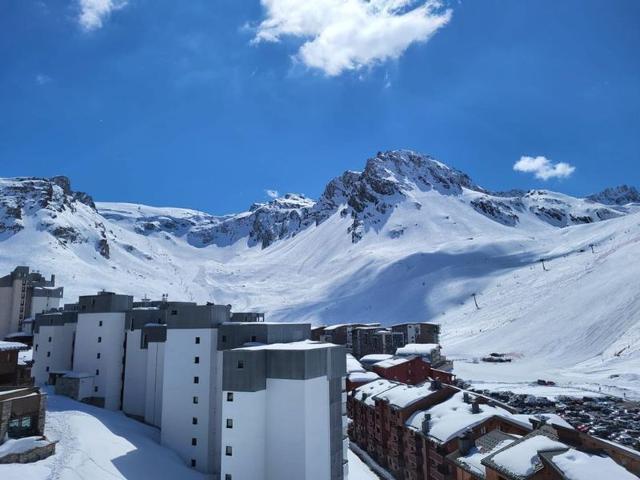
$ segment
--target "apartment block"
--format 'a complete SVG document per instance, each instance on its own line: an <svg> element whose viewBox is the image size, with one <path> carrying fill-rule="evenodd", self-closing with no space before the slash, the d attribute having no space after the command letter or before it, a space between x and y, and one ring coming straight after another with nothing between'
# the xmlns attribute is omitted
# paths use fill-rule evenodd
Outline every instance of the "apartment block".
<svg viewBox="0 0 640 480"><path fill-rule="evenodd" d="M134 302L131 296L99 291L96 295L81 296L77 304L66 306L64 310L37 315L35 323L34 378L37 384L52 383L57 393L112 410L120 409L127 415L160 428L160 442L177 452L188 466L218 478L243 478L243 470L230 473L253 463L247 453L252 451L266 459L267 448L277 451L276 459L291 447L301 454L300 460L289 465L297 472L304 471L312 478L322 479L343 478L346 470L346 428L344 403L345 347L322 343L309 343L310 325L301 323L284 324L264 322L264 314L249 312L231 312L231 306L148 300ZM246 367L238 370L238 378L251 369L263 369L261 380L255 379L250 390L258 396L245 396L245 391L233 384L223 388L223 378L232 381L238 364L232 357L247 354ZM257 414L279 421L263 421L259 436L245 420ZM282 478L280 463L267 464L263 478ZM239 407L245 399L252 408L241 413L230 411L223 415L223 408ZM285 422L284 404L292 406L289 412L295 423ZM282 425L296 432L292 442ZM271 359L265 364L255 363L258 356ZM229 395L237 397L239 403L229 404ZM221 477L223 462L230 470ZM253 391L254 385L261 385L262 394ZM242 458L246 460L236 465L228 463ZM237 455L228 455L235 446ZM261 444L262 454L255 450Z"/></svg>
<svg viewBox="0 0 640 480"><path fill-rule="evenodd" d="M31 272L28 266L18 266L9 274L0 278L0 340L13 333L24 332L27 328L24 321L37 314L58 308L63 294L63 287L55 288L55 275L48 280L38 272Z"/></svg>
<svg viewBox="0 0 640 480"><path fill-rule="evenodd" d="M268 344L236 348L224 352L222 419L222 452L221 479L269 479L292 478L319 479L347 479L346 450L348 446L346 434L346 398L344 392L344 378L346 371L346 352L344 346L308 341Z"/></svg>

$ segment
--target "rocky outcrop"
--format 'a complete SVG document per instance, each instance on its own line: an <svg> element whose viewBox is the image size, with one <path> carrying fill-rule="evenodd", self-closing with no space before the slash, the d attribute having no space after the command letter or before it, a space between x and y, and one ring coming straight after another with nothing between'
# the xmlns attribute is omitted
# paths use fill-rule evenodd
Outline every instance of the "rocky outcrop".
<svg viewBox="0 0 640 480"><path fill-rule="evenodd" d="M601 192L587 197L591 201L606 205L615 205L620 206L632 203L640 203L640 192L634 187L627 185L623 185L611 188L607 188Z"/></svg>

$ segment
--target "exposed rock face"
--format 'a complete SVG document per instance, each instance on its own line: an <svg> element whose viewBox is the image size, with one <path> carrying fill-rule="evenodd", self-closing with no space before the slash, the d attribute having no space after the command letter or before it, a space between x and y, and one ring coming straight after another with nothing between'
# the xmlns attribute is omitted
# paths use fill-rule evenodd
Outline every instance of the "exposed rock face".
<svg viewBox="0 0 640 480"><path fill-rule="evenodd" d="M620 186L611 188L607 188L601 192L587 197L589 200L606 205L626 205L632 203L640 203L640 192L634 187L627 185L622 185Z"/></svg>
<svg viewBox="0 0 640 480"><path fill-rule="evenodd" d="M634 187L625 186L609 189L583 200L543 190L490 192L475 184L469 176L428 156L407 150L395 150L379 153L368 160L363 172L347 171L330 181L317 201L292 193L265 203L254 203L247 212L224 216L215 216L191 210L130 206L123 209L109 208L98 211L92 198L86 193L74 192L68 177L58 176L50 179L26 177L0 180L0 240L19 232L31 221L38 229L47 231L65 247L75 244L90 244L106 260L112 255L113 241L126 250L132 247L116 239L105 227L106 221L127 222L135 233L144 236L158 236L168 241L180 237L197 247L212 245L223 247L244 240L250 246L268 247L275 242L296 236L299 232L322 223L334 215L347 220L344 231L355 244L370 231L378 232L384 227L393 211L405 203L415 209L429 208L428 200L416 201L415 193L430 192L452 198L485 217L506 226L516 228L527 218L557 227L601 221L626 214L629 203L640 202L640 195ZM389 238L402 238L408 226L399 223L387 232ZM146 258L146 253L135 252L138 256Z"/></svg>

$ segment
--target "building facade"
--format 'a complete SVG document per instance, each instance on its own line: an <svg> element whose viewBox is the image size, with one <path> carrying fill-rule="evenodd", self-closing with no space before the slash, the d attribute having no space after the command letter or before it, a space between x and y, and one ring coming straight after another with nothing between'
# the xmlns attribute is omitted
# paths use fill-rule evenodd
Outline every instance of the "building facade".
<svg viewBox="0 0 640 480"><path fill-rule="evenodd" d="M53 274L48 281L39 272L31 272L28 266L18 266L9 274L0 278L0 340L10 334L23 331L25 319L37 314L58 308L63 295L63 287L55 288L55 278Z"/></svg>

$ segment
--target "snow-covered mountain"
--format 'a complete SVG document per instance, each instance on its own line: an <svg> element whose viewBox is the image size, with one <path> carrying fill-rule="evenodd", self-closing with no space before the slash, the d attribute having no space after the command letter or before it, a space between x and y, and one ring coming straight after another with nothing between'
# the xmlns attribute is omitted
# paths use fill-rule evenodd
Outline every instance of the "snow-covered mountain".
<svg viewBox="0 0 640 480"><path fill-rule="evenodd" d="M252 206L247 212L220 217L192 210L94 202L88 194L73 192L66 177L0 179L0 271L8 271L18 264L27 264L56 275L65 288L66 299L104 288L137 295L157 296L232 304L238 309L264 309L272 320L317 322L433 320L443 323L445 350L470 358L493 351L514 352L521 358L512 373L514 378L526 371L551 372L578 379L603 382L640 389L640 349L640 293L638 289L640 242L640 194L631 187L619 187L582 199L544 190L491 192L475 184L467 175L432 158L409 151L383 152L368 160L362 173L349 171L331 180L318 200L294 194ZM470 294L475 294L481 309L476 309Z"/></svg>

